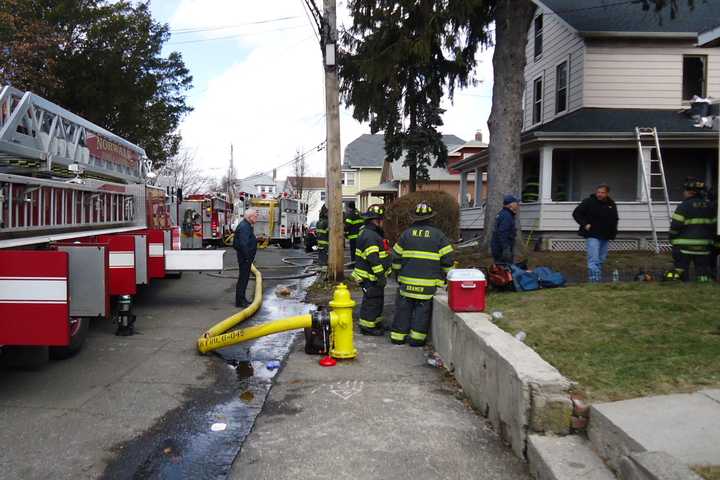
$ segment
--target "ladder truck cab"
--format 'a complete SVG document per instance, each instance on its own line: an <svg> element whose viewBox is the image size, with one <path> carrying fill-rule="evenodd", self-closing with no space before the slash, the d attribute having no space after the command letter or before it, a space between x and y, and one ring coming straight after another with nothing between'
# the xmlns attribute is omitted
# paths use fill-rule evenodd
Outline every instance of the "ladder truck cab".
<svg viewBox="0 0 720 480"><path fill-rule="evenodd" d="M38 365L50 356L67 357L81 348L91 319L112 320L118 324L118 334L132 334L135 317L132 311L132 299L140 286L147 285L173 272L222 269L222 251L184 252L180 250L180 233L176 223L178 193L168 186L150 186L146 181L153 176L151 162L140 147L34 94L7 86L0 89L0 354L19 364Z"/></svg>
<svg viewBox="0 0 720 480"><path fill-rule="evenodd" d="M206 194L196 194L185 197L180 205L181 219L181 244L183 249L198 249L210 246L222 246L223 239L232 229L231 225L233 208L232 203L218 195Z"/></svg>
<svg viewBox="0 0 720 480"><path fill-rule="evenodd" d="M250 200L250 206L258 211L258 218L254 230L258 239L266 244L277 244L284 248L296 248L302 240L306 229L308 207L307 203L297 198L290 197L286 192L274 198L270 198L262 196Z"/></svg>

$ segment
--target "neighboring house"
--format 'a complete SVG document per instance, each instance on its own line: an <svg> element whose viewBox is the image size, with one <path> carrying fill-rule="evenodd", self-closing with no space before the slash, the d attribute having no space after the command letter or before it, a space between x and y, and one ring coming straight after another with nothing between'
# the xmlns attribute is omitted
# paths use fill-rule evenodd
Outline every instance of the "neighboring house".
<svg viewBox="0 0 720 480"><path fill-rule="evenodd" d="M358 193L358 208L363 209L374 203L389 203L396 198L406 195L409 191L409 168L403 166L404 156L393 162L381 162L381 172L378 184L365 188ZM417 180L417 191L427 190L444 191L456 198L460 197L460 175L451 173L445 168L430 167L429 171L430 181ZM449 152L453 152L465 143L463 140L453 135L444 135L443 140L447 144ZM468 196L473 195L467 191Z"/></svg>
<svg viewBox="0 0 720 480"><path fill-rule="evenodd" d="M343 203L355 202L359 209L361 192L365 207L370 204L383 202L383 197L391 195L396 192L391 185L385 185L379 190L375 187L380 187L382 170L385 162L384 134L363 134L347 145L344 152L343 169L343 185L342 189ZM443 135L443 140L447 145L454 146L464 144L463 140L453 135ZM376 189L372 193L367 189Z"/></svg>
<svg viewBox="0 0 720 480"><path fill-rule="evenodd" d="M473 140L467 142L451 150L448 155L448 171L452 174L459 175L459 180L460 186L457 197L459 203L463 208L478 207L482 206L486 198L486 190L484 187L487 183L487 173L481 171L479 167L474 170L467 169L462 171L455 169L454 165L466 158L486 151L488 145L482 141L482 133L477 131ZM482 183L475 183L476 178L482 178Z"/></svg>
<svg viewBox="0 0 720 480"><path fill-rule="evenodd" d="M251 193L260 196L264 194L267 196L274 196L279 193L280 189L276 181L272 176L263 173L259 173L236 181L236 188L238 192L242 192Z"/></svg>
<svg viewBox="0 0 720 480"><path fill-rule="evenodd" d="M312 221L317 221L319 217L319 213L322 206L325 202L326 188L326 179L323 177L287 177L284 187L284 191L292 195L297 194L308 204L308 209L307 220L308 224Z"/></svg>
<svg viewBox="0 0 720 480"><path fill-rule="evenodd" d="M342 196L344 205L352 201L359 205L358 193L368 187L378 185L385 157L384 142L384 135L380 134L373 135L369 134L363 134L347 145L344 152L342 171ZM371 198L371 203L382 202L380 198Z"/></svg>
<svg viewBox="0 0 720 480"><path fill-rule="evenodd" d="M597 0L532 0L539 6L527 35L523 128L522 133L522 192L508 192L523 196L521 219L522 227L542 240L542 247L557 250L582 249L582 241L573 234L577 228L571 214L576 205L600 183L609 183L620 214L619 238L610 248L648 248L651 226L634 128L639 127L657 127L671 201L681 201L683 180L688 176L703 178L712 186L717 176L717 132L693 127L693 121L684 112L693 96L720 98L720 17L720 2L695 2L693 10L684 2L679 2L676 18L670 19L669 6L659 15L634 2L613 3L599 8ZM461 230L473 235L482 229L484 213L482 207L476 206L461 211ZM453 168L463 172L487 171L488 152L482 152L453 163ZM655 223L659 232L667 232L669 225L668 213L662 204L655 204ZM654 148L644 147L646 163ZM653 180L647 167L648 181Z"/></svg>

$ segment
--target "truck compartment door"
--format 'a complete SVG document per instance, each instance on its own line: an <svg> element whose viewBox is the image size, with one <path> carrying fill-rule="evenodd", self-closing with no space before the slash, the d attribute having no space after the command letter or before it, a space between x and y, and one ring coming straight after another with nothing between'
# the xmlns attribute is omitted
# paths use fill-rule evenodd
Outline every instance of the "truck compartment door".
<svg viewBox="0 0 720 480"><path fill-rule="evenodd" d="M109 318L109 285L108 270L109 256L107 244L58 244L57 249L62 252L67 252L69 259L69 278L70 316L93 317L101 316Z"/></svg>
<svg viewBox="0 0 720 480"><path fill-rule="evenodd" d="M135 258L135 263L136 285L146 285L149 283L148 270L148 257L149 253L148 248L148 237L146 233L142 233L140 234L134 234L134 238L135 242L134 246Z"/></svg>
<svg viewBox="0 0 720 480"><path fill-rule="evenodd" d="M107 244L109 249L109 262L110 296L123 295L135 295L137 291L136 284L135 259L135 237L132 235L107 235L98 237L98 242Z"/></svg>
<svg viewBox="0 0 720 480"><path fill-rule="evenodd" d="M168 244L169 242L169 231L167 231L156 229L150 229L147 231L148 245L148 279L163 278L165 275L165 261L164 257L165 245L165 234L168 233Z"/></svg>
<svg viewBox="0 0 720 480"><path fill-rule="evenodd" d="M68 256L67 252L51 251L0 251L0 345L37 345L64 346L68 345L70 336L68 289Z"/></svg>

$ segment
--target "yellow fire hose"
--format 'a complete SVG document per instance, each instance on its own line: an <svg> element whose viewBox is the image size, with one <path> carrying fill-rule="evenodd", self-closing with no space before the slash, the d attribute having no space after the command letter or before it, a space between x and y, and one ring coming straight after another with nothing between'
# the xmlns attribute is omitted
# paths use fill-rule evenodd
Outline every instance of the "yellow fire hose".
<svg viewBox="0 0 720 480"><path fill-rule="evenodd" d="M310 314L284 318L264 324L224 333L229 329L252 316L259 308L262 302L262 275L252 264L251 269L255 277L255 291L253 301L248 307L218 323L205 332L198 340L198 351L203 354L207 352L264 336L291 330L316 326L329 323L331 330L331 349L330 354L333 358L342 359L356 358L357 352L353 343L353 333L352 310L355 305L346 286L342 283L336 287L333 294L333 299L329 304L332 309L329 315L324 312L314 312Z"/></svg>

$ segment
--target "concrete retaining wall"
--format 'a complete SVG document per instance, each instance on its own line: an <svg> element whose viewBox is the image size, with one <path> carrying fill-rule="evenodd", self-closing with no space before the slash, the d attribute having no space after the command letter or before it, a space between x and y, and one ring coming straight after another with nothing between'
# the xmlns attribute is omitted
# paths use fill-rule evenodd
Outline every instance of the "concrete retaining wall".
<svg viewBox="0 0 720 480"><path fill-rule="evenodd" d="M525 456L528 432L548 433L562 435L568 434L573 407L568 391L572 384L533 350L493 324L489 315L482 313L455 313L448 308L447 297L436 295L434 302L432 329L432 344L462 387L474 406L490 420L504 440L509 443L516 454L521 457Z"/></svg>

